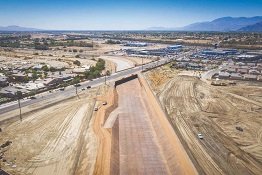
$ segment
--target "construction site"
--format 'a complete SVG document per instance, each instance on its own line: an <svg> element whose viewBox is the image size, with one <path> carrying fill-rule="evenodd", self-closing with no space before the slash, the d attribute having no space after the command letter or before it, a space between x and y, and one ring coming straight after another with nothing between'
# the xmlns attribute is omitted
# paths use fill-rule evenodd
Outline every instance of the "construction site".
<svg viewBox="0 0 262 175"><path fill-rule="evenodd" d="M212 82L198 77L199 72L181 71L165 65L138 75L134 74L112 82L106 85L101 85L79 93L75 96L61 100L62 97L51 98L46 100L23 108L23 119L19 120L19 109L11 111L1 115L1 168L10 174L21 175L32 174L36 175L53 174L59 175L84 174L183 174L260 174L262 158L261 149L261 88L260 84L238 83L231 86L212 86Z"/></svg>
<svg viewBox="0 0 262 175"><path fill-rule="evenodd" d="M108 108L104 107L96 113L96 118L94 131L99 137L99 145L97 157L94 174L175 174L198 174L193 164L189 158L174 131L168 121L164 116L164 114L154 97L145 80L143 78L135 76L116 82L116 89L111 91L110 105Z"/></svg>
<svg viewBox="0 0 262 175"><path fill-rule="evenodd" d="M180 139L189 156L200 174L261 174L262 170L262 156L261 131L262 120L261 111L262 107L261 98L261 84L253 84L244 82L238 82L232 86L214 86L208 81L200 78L193 72L185 72L171 69L167 66L165 66L146 73L146 76L152 89L157 97L169 120Z"/></svg>
<svg viewBox="0 0 262 175"><path fill-rule="evenodd" d="M133 75L105 86L100 86L89 91L82 92L75 96L62 101L54 99L30 106L23 109L23 119L19 121L18 110L12 111L3 115L1 123L1 143L9 143L1 145L1 167L10 174L35 174L39 175L44 174L59 174L63 175L70 174L174 174L198 174L196 169L183 147L174 131L168 121L146 82L142 76Z"/></svg>
<svg viewBox="0 0 262 175"><path fill-rule="evenodd" d="M3 118L8 116L8 120L1 121L0 126L2 131L1 133L0 142L4 143L10 140L11 144L5 147L1 146L1 168L11 174L19 174L23 175L28 174L40 175L53 174L59 175L74 174L79 174L80 171L91 172L92 168L92 160L95 160L96 140L90 125L92 119L91 119L97 95L103 92L105 88L101 87L92 89L88 92L80 93L79 95L62 101L57 99L46 101L27 107L23 108L22 121L20 121L18 116L19 112L15 110L3 115ZM83 152L86 156L82 157Z"/></svg>

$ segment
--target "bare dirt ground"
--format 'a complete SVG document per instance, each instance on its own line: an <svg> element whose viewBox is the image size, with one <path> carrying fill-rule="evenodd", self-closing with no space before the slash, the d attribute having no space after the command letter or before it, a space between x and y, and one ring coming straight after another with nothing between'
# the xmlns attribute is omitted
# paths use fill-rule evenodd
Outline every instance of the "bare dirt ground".
<svg viewBox="0 0 262 175"><path fill-rule="evenodd" d="M245 85L226 87L218 87L212 86L202 81L195 77L186 75L176 75L174 78L166 82L163 89L159 94L159 98L162 106L165 110L169 117L170 121L179 135L200 174L261 174L262 170L262 146L261 142L262 128L262 114L261 91L260 87L254 87ZM199 139L196 135L200 132L205 138ZM149 81L153 78L148 73ZM243 129L241 132L237 127Z"/></svg>
<svg viewBox="0 0 262 175"><path fill-rule="evenodd" d="M100 58L101 58L108 61L113 62L116 66L116 71L119 71L130 68L134 66L133 62L131 62L131 61L120 56L111 56L103 55L105 56L100 56Z"/></svg>
<svg viewBox="0 0 262 175"><path fill-rule="evenodd" d="M262 103L262 83L260 82L254 83L256 82L251 82L245 81L247 82L241 81L236 81L236 84L238 85L234 86L218 87L219 89L224 90L230 93L245 97L245 98L256 101L260 103Z"/></svg>
<svg viewBox="0 0 262 175"><path fill-rule="evenodd" d="M105 121L110 112L115 108L117 104L116 99L116 94L114 89L109 87L108 91L104 91L99 97L99 101L96 103L96 107L100 109L96 113L95 111L94 118L93 129L98 141L98 147L97 151L95 164L93 172L94 175L106 174L110 174L110 167L111 147L112 140L111 135L112 135L110 129L106 128L103 127ZM106 101L107 103L108 104L104 106L102 103Z"/></svg>
<svg viewBox="0 0 262 175"><path fill-rule="evenodd" d="M91 126L93 121L91 118L93 112L93 108L96 100L96 95L101 92L96 88L80 93L79 98L75 97L63 101L42 109L42 108L43 104L39 104L30 108L35 110L36 106L41 107L41 110L35 111L26 115L23 115L24 118L22 122L19 120L11 120L8 122L2 122L0 126L3 130L0 134L0 143L2 144L9 140L13 142L6 150L4 154L4 158L7 161L2 163L2 168L11 173L21 175L25 174L44 175L48 174L52 175L83 174L92 174L96 156L97 142Z"/></svg>
<svg viewBox="0 0 262 175"><path fill-rule="evenodd" d="M169 65L164 65L166 66L162 66L156 69L154 69L145 73L146 77L149 79L149 83L153 91L158 94L159 93L161 92L162 88L164 88L165 84L169 81L176 75L181 72L178 70L172 69L171 70Z"/></svg>
<svg viewBox="0 0 262 175"><path fill-rule="evenodd" d="M123 56L123 59L126 59L130 61L135 65L142 65L142 63L144 64L154 61L154 60L152 57L151 59L148 57L143 58L143 62L142 61L142 57L127 56Z"/></svg>

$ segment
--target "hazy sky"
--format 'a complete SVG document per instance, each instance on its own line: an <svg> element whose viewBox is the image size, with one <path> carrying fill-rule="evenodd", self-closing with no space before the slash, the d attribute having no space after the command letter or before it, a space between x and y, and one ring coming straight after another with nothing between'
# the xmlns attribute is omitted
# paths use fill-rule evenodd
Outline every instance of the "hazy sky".
<svg viewBox="0 0 262 175"><path fill-rule="evenodd" d="M262 16L262 0L0 0L0 26L15 25L45 29L64 29L87 30L99 30L145 29L149 27L156 27L160 26L167 27L180 27L195 22L212 20L219 17L227 16L231 16L235 17L244 16L248 17L253 16Z"/></svg>

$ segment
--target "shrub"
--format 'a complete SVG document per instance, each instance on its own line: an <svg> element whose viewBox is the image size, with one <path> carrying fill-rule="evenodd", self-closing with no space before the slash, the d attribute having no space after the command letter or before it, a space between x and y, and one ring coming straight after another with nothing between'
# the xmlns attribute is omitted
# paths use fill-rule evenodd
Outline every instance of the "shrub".
<svg viewBox="0 0 262 175"><path fill-rule="evenodd" d="M81 65L80 61L76 60L72 63L78 66L80 66Z"/></svg>

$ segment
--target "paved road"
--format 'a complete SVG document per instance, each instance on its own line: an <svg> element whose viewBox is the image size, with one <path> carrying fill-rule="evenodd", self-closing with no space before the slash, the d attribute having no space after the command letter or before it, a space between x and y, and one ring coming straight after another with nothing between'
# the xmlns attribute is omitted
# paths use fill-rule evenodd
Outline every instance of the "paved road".
<svg viewBox="0 0 262 175"><path fill-rule="evenodd" d="M219 73L224 67L225 69L225 65L220 66L219 68L210 70L206 72L203 73L202 76L203 79L209 79L210 80L214 74Z"/></svg>
<svg viewBox="0 0 262 175"><path fill-rule="evenodd" d="M64 91L57 90L53 90L53 92L51 93L47 92L36 95L37 98L31 100L27 99L21 100L21 107L23 107L39 102L52 98L59 96L61 96L65 98L71 97L75 95L75 87L73 86L68 86L70 87L66 87ZM136 73L141 72L141 66L139 66L133 68L117 72L107 77L107 81L114 81L130 75ZM81 85L78 89L80 90L85 87L89 86L93 87L98 86L104 83L105 79L104 77L100 77L102 78L95 79L91 81L88 81L80 83ZM11 102L6 104L0 105L0 115L16 109L18 109L18 104L15 102ZM158 61L149 63L144 65L144 69L148 68L155 67L158 65L167 63L168 62L172 60L170 59L165 58ZM184 54L179 55L184 57Z"/></svg>

